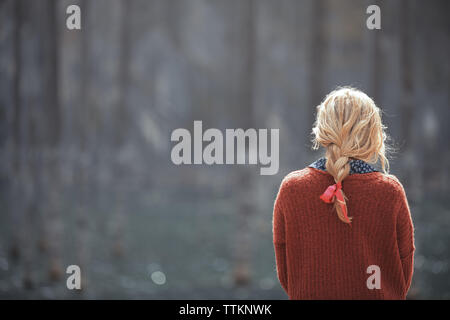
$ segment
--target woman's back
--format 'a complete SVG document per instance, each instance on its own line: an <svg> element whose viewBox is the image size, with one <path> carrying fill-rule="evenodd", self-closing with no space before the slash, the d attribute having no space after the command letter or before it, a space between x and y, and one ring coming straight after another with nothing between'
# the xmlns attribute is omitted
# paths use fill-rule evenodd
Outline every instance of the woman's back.
<svg viewBox="0 0 450 320"><path fill-rule="evenodd" d="M274 206L273 229L274 242L279 280L291 299L405 299L412 278L414 245L413 226L404 189L395 177L387 174L389 163L385 154L386 148L385 141L387 136L381 120L381 111L365 93L352 88L341 88L330 93L317 108L317 114L313 129L314 149L325 148L325 156L314 163L308 168L291 173L283 180ZM377 172L370 164L379 162L384 173Z"/></svg>
<svg viewBox="0 0 450 320"><path fill-rule="evenodd" d="M395 177L377 172L349 175L343 182L343 188L348 199L348 209L353 218L351 225L342 223L335 215L331 206L321 201L319 197L328 186L333 183L333 177L325 172L311 167L290 173L283 181L275 203L274 218L274 242L277 255L277 264L280 281L291 299L404 299L410 285L412 269L413 244L412 227L408 206L403 188ZM367 282L373 271L373 266L380 268L380 289L369 289Z"/></svg>

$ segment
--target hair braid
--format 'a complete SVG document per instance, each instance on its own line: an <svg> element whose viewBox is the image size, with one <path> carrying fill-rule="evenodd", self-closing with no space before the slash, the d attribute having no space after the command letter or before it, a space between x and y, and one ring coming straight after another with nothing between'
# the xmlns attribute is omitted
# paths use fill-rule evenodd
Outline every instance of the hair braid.
<svg viewBox="0 0 450 320"><path fill-rule="evenodd" d="M328 172L332 175L336 183L342 182L350 173L349 157L345 156L340 147L335 144L330 144L327 149L326 154L326 168ZM340 220L347 223L343 212L341 206L337 202L339 201L335 196L334 201L334 207ZM346 207L346 198L343 190L341 190L343 194L344 198L344 204ZM349 217L350 222L352 217Z"/></svg>

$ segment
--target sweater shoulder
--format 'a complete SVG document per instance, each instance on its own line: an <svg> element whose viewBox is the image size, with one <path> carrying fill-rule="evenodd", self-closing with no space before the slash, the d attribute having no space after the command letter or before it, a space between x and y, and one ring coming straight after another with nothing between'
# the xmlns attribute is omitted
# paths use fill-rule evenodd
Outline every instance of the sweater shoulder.
<svg viewBox="0 0 450 320"><path fill-rule="evenodd" d="M286 175L283 179L280 186L280 191L288 192L291 191L297 191L305 189L312 190L315 186L319 186L323 188L323 184L333 183L332 177L313 168L307 167L303 169L293 171ZM394 175L390 174L386 174L379 172L364 174L360 175L356 174L349 177L349 179L355 180L366 183L370 181L369 185L372 190L376 190L378 194L385 195L390 195L397 199L404 198L406 197L405 191L403 186L399 179Z"/></svg>
<svg viewBox="0 0 450 320"><path fill-rule="evenodd" d="M290 189L295 188L297 189L300 185L301 186L305 185L314 181L314 174L315 176L314 169L312 169L307 167L302 169L293 171L286 175L283 179L281 185L281 189Z"/></svg>
<svg viewBox="0 0 450 320"><path fill-rule="evenodd" d="M390 174L386 174L380 173L375 180L376 185L381 188L389 192L395 193L401 196L405 195L404 187L403 186L399 179L394 175Z"/></svg>

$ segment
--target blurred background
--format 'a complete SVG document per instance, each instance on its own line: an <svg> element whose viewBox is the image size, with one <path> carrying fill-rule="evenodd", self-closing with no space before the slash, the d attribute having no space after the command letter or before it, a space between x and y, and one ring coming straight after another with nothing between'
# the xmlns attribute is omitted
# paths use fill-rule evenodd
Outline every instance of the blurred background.
<svg viewBox="0 0 450 320"><path fill-rule="evenodd" d="M311 151L311 130L315 108L329 91L340 85L351 85L366 91L384 111L384 120L397 152L391 156L391 172L400 178L408 195L416 232L415 272L409 299L450 299L450 226L449 71L450 1L266 0L134 0L56 1L0 0L0 298L93 299L101 298L190 299L286 299L276 277L271 227L273 202L282 178L289 172L304 167L322 155ZM277 175L261 176L257 165L174 165L171 161L171 132L178 127L192 131L194 120L203 120L203 128L280 128L280 169ZM81 266L83 291L71 291L66 288L66 267L73 264ZM72 4L80 5L82 30L66 29L66 8ZM366 29L366 8L373 3L381 7L381 30Z"/></svg>

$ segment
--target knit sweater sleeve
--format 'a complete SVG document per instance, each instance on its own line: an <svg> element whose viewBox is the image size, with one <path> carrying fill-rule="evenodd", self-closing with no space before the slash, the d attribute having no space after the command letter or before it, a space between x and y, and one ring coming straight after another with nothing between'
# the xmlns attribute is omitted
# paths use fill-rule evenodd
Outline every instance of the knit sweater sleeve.
<svg viewBox="0 0 450 320"><path fill-rule="evenodd" d="M276 261L277 275L281 285L288 294L288 280L287 273L286 250L285 225L285 214L283 206L284 199L284 195L285 191L282 183L276 199L275 201L273 213L273 239Z"/></svg>
<svg viewBox="0 0 450 320"><path fill-rule="evenodd" d="M401 187L401 197L399 209L397 217L397 241L398 245L399 253L401 260L406 287L406 293L410 287L414 269L413 265L414 259L414 253L415 249L414 240L414 228L410 212L409 206L407 200L403 187Z"/></svg>

